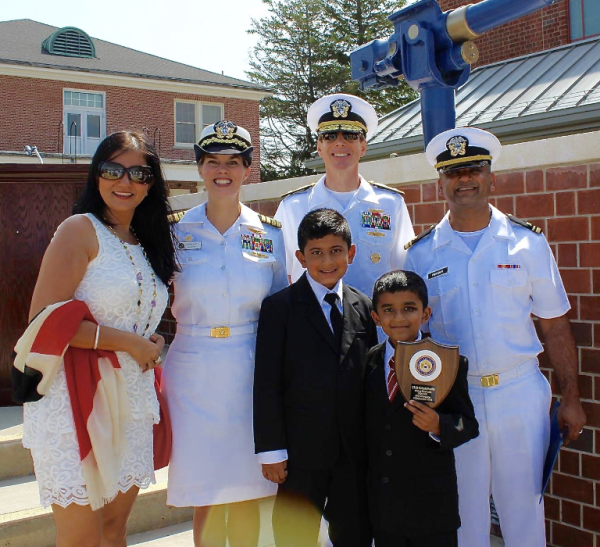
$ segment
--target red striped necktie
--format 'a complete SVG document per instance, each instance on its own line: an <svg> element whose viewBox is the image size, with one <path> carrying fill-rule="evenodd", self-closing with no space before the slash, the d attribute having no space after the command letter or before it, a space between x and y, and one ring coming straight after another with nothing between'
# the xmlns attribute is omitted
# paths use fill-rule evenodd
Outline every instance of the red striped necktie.
<svg viewBox="0 0 600 547"><path fill-rule="evenodd" d="M390 369L389 373L387 377L387 389L389 401L392 403L399 389L399 386L394 366L395 366L395 360L393 356L389 362Z"/></svg>

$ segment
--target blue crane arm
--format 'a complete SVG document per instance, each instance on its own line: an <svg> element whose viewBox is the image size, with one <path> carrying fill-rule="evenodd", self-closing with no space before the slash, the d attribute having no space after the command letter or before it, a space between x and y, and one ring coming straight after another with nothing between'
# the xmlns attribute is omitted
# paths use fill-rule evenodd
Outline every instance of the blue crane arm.
<svg viewBox="0 0 600 547"><path fill-rule="evenodd" d="M390 15L389 19L394 25L394 33L386 40L374 40L354 50L350 55L352 79L360 81L360 89L377 89L397 85L402 78L422 95L422 112L425 146L437 133L455 126L454 90L464 84L469 77L471 64L478 60L478 51L472 40L489 30L532 13L559 0L487 0L443 13L436 0L421 0Z"/></svg>

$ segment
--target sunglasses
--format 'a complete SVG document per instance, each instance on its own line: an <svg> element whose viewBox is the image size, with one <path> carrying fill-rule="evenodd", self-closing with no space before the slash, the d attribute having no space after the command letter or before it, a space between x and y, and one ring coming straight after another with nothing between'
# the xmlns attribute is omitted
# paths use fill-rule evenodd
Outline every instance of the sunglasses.
<svg viewBox="0 0 600 547"><path fill-rule="evenodd" d="M131 181L135 183L147 185L153 181L154 175L152 168L149 166L134 166L127 168L116 162L103 162L99 165L98 172L100 177L106 180L119 180L123 178L126 172Z"/></svg>
<svg viewBox="0 0 600 547"><path fill-rule="evenodd" d="M341 131L339 132L322 133L319 137L321 140L326 141L332 142L336 140L340 133L346 141L355 141L359 139L360 133L352 132Z"/></svg>
<svg viewBox="0 0 600 547"><path fill-rule="evenodd" d="M447 178L452 179L460 178L465 174L472 176L476 176L480 175L489 164L489 161L482 161L475 164L468 165L456 167L452 169L445 171L442 169L438 169L439 173L445 175Z"/></svg>

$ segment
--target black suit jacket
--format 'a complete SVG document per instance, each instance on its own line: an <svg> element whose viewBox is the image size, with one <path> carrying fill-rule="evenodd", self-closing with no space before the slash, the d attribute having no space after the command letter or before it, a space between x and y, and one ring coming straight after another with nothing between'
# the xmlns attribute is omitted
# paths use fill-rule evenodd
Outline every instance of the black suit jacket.
<svg viewBox="0 0 600 547"><path fill-rule="evenodd" d="M368 355L365 385L367 439L368 451L368 482L370 519L374 529L409 537L426 534L439 534L455 531L460 525L456 473L453 449L477 436L479 432L467 386L467 359L461 355L459 369L456 380L448 396L436 409L440 417L440 443L412 423L412 414L404 406L405 400L399 390L393 402L389 402L384 369L385 343L373 348Z"/></svg>
<svg viewBox="0 0 600 547"><path fill-rule="evenodd" d="M354 464L363 464L366 457L364 430L364 382L366 355L369 349L377 343L376 328L370 316L370 300L360 292L343 284L343 316L344 322L341 347L336 347L335 339L322 310L305 274L294 284L265 299L262 304L258 326L254 386L254 435L256 453L287 448L290 465L306 469L328 469L338 461L341 443L348 457Z"/></svg>

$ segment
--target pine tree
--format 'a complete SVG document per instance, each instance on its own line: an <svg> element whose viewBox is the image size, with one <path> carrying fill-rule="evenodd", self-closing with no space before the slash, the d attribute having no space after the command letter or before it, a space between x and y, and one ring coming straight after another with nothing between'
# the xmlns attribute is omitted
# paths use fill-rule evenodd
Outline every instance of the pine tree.
<svg viewBox="0 0 600 547"><path fill-rule="evenodd" d="M326 4L325 9L333 23L332 40L337 46L337 61L348 69L348 78L345 84L344 92L355 94L362 97L373 105L380 117L415 99L417 95L403 79L397 87L392 87L377 91L360 92L358 82L351 80L350 71L350 51L375 39L386 39L394 32L394 27L388 19L390 15L404 6L407 0L335 0Z"/></svg>
<svg viewBox="0 0 600 547"><path fill-rule="evenodd" d="M249 79L273 89L274 95L261 101L261 180L300 176L311 173L304 165L316 148L315 137L306 124L306 113L311 104L323 95L338 92L347 92L364 96L382 115L413 99L416 95L404 83L398 88L363 94L358 91L358 84L350 79L350 52L358 46L375 38L387 38L393 31L393 27L387 20L387 16L404 4L405 0L262 0L269 7L270 15L259 20L253 20L249 32L259 36L250 64Z"/></svg>

